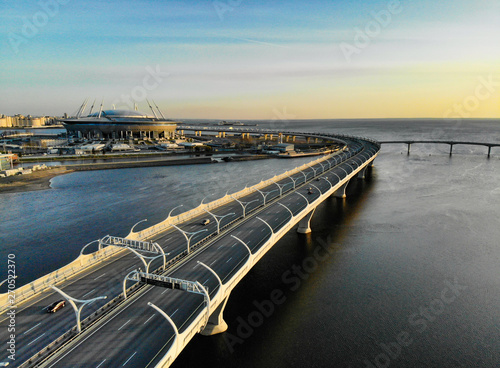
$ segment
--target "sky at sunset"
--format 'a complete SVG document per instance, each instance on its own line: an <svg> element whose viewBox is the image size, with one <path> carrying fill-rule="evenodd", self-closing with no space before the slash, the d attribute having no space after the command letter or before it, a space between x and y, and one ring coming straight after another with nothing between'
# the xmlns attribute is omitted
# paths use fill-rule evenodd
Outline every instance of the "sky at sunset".
<svg viewBox="0 0 500 368"><path fill-rule="evenodd" d="M154 100L169 118L242 119L271 119L285 115L290 119L445 117L500 117L500 0L346 1L332 0L286 1L234 0L206 1L157 1L3 0L0 5L1 64L0 73L0 114L62 115L74 113L85 98L104 100L104 108L132 108L135 100L140 110L149 111L145 98Z"/></svg>

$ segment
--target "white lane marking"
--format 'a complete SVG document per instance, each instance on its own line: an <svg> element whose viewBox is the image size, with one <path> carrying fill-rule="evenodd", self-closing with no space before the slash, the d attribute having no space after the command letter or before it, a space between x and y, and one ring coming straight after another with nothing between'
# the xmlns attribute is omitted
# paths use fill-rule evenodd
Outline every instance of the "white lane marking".
<svg viewBox="0 0 500 368"><path fill-rule="evenodd" d="M45 333L44 333L29 343L27 346L31 345L33 343L45 335Z"/></svg>
<svg viewBox="0 0 500 368"><path fill-rule="evenodd" d="M105 273L93 279L96 280L105 275L107 274Z"/></svg>
<svg viewBox="0 0 500 368"><path fill-rule="evenodd" d="M152 316L148 318L143 324L145 324L151 320L155 315L154 313L153 315L150 315Z"/></svg>
<svg viewBox="0 0 500 368"><path fill-rule="evenodd" d="M162 295L166 292L167 292L168 289L166 289L160 294Z"/></svg>
<svg viewBox="0 0 500 368"><path fill-rule="evenodd" d="M232 245L232 248L238 244L239 243L236 243Z"/></svg>
<svg viewBox="0 0 500 368"><path fill-rule="evenodd" d="M38 323L38 324L34 326L28 330L23 333L23 335L27 334L29 332L41 324L42 323Z"/></svg>
<svg viewBox="0 0 500 368"><path fill-rule="evenodd" d="M94 289L90 291L82 296L83 297L87 296L88 295L94 291L96 290Z"/></svg>
<svg viewBox="0 0 500 368"><path fill-rule="evenodd" d="M220 249L225 246L223 245L222 245L217 249Z"/></svg>
<svg viewBox="0 0 500 368"><path fill-rule="evenodd" d="M137 266L135 265L132 266L127 269L127 271L133 268L137 268Z"/></svg>
<svg viewBox="0 0 500 368"><path fill-rule="evenodd" d="M169 316L171 317L179 310L177 309Z"/></svg>
<svg viewBox="0 0 500 368"><path fill-rule="evenodd" d="M203 284L205 284L210 280L208 279L204 281Z"/></svg>
<svg viewBox="0 0 500 368"><path fill-rule="evenodd" d="M212 265L218 260L216 259L211 263L209 264Z"/></svg>
<svg viewBox="0 0 500 368"><path fill-rule="evenodd" d="M95 367L98 368L107 360L105 359L97 366Z"/></svg>
<svg viewBox="0 0 500 368"><path fill-rule="evenodd" d="M172 239L172 235L171 237L165 239L165 241L171 240Z"/></svg>
<svg viewBox="0 0 500 368"><path fill-rule="evenodd" d="M232 258L232 257L225 262L228 263Z"/></svg>
<svg viewBox="0 0 500 368"><path fill-rule="evenodd" d="M119 331L120 330L132 320L130 319L122 325L118 330Z"/></svg>
<svg viewBox="0 0 500 368"><path fill-rule="evenodd" d="M128 360L121 366L125 366L133 357L134 356L135 356L137 352L135 352L128 358L130 359L126 359Z"/></svg>
<svg viewBox="0 0 500 368"><path fill-rule="evenodd" d="M266 228L264 228L260 231L262 232L266 230Z"/></svg>

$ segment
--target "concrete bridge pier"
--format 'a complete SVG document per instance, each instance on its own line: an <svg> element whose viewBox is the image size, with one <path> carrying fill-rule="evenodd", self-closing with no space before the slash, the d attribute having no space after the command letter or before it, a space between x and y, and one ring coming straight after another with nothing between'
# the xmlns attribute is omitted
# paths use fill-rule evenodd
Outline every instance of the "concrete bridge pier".
<svg viewBox="0 0 500 368"><path fill-rule="evenodd" d="M368 165L365 166L358 172L357 177L359 179L365 179L365 175Z"/></svg>
<svg viewBox="0 0 500 368"><path fill-rule="evenodd" d="M450 150L449 155L451 156L452 155L453 145L454 144L450 144Z"/></svg>
<svg viewBox="0 0 500 368"><path fill-rule="evenodd" d="M408 143L408 147L407 154L408 156L410 154L411 144L412 143Z"/></svg>
<svg viewBox="0 0 500 368"><path fill-rule="evenodd" d="M301 220L300 220L298 229L297 230L298 233L306 234L311 233L310 222L311 219L315 211L315 207L314 209Z"/></svg>
<svg viewBox="0 0 500 368"><path fill-rule="evenodd" d="M228 327L227 323L223 320L223 312L227 303L229 296L229 294L222 303L220 303L216 310L212 312L209 318L208 322L203 331L199 332L205 336L209 336L225 332Z"/></svg>
<svg viewBox="0 0 500 368"><path fill-rule="evenodd" d="M338 198L346 198L346 189L349 183L349 181L348 181L345 183L334 192L333 195L334 196Z"/></svg>
<svg viewBox="0 0 500 368"><path fill-rule="evenodd" d="M491 146L488 146L488 153L487 157L490 158L491 150Z"/></svg>

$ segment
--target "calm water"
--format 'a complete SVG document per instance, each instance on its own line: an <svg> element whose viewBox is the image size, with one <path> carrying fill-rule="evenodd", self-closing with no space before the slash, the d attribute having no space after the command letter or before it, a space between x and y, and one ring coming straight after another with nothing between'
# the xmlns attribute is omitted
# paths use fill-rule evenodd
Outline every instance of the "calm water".
<svg viewBox="0 0 500 368"><path fill-rule="evenodd" d="M447 146L415 145L409 157L403 145L386 145L376 160L371 179L350 184L347 200L330 199L317 209L312 222L313 233L307 236L290 232L263 258L232 293L225 311L225 319L229 326L228 333L211 337L196 336L173 366L269 367L500 367L500 249L498 245L500 204L500 148L494 148L489 160L484 147L456 146L450 159ZM304 160L269 160L263 161L180 167L163 167L75 173L52 179L53 190L15 194L0 194L0 260L5 259L5 275L8 252L15 252L18 262L19 286L75 258L83 244L107 234L124 236L135 222L147 217L149 225L162 220L170 209L182 203L188 208L198 205L203 197L213 193L213 198L257 182L261 179L300 165ZM259 126L343 133L388 140L409 138L500 142L500 121L488 120L449 123L437 120L392 120L386 121L338 121L259 122ZM278 304L270 304L270 296L276 289L282 293ZM265 317L256 305L267 305ZM327 248L330 253L317 252L318 247Z"/></svg>

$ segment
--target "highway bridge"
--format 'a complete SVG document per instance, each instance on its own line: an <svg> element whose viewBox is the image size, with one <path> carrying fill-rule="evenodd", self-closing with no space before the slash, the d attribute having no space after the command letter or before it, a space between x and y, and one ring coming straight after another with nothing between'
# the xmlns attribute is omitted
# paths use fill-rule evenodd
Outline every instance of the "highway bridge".
<svg viewBox="0 0 500 368"><path fill-rule="evenodd" d="M378 142L367 139L335 135L289 132L315 139L333 140L344 145L343 149L239 192L231 194L178 215L179 209L174 207L165 221L138 232L132 230L126 238L108 236L86 245L73 265L19 289L17 299L12 305L7 293L0 297L3 315L0 325L0 336L7 346L13 345L15 361L9 358L10 352L3 349L0 361L16 367L168 367L197 332L207 335L223 332L227 326L223 320L223 310L237 284L280 238L296 225L301 233L310 232L310 220L316 207L331 195L343 197L349 181L355 178L364 178L366 170L372 164L380 149ZM47 314L43 309L49 304L64 297L71 305L53 314ZM13 308L15 312L15 337L12 345L9 330ZM213 219L207 225L203 225L204 219ZM100 249L85 253L93 247Z"/></svg>

